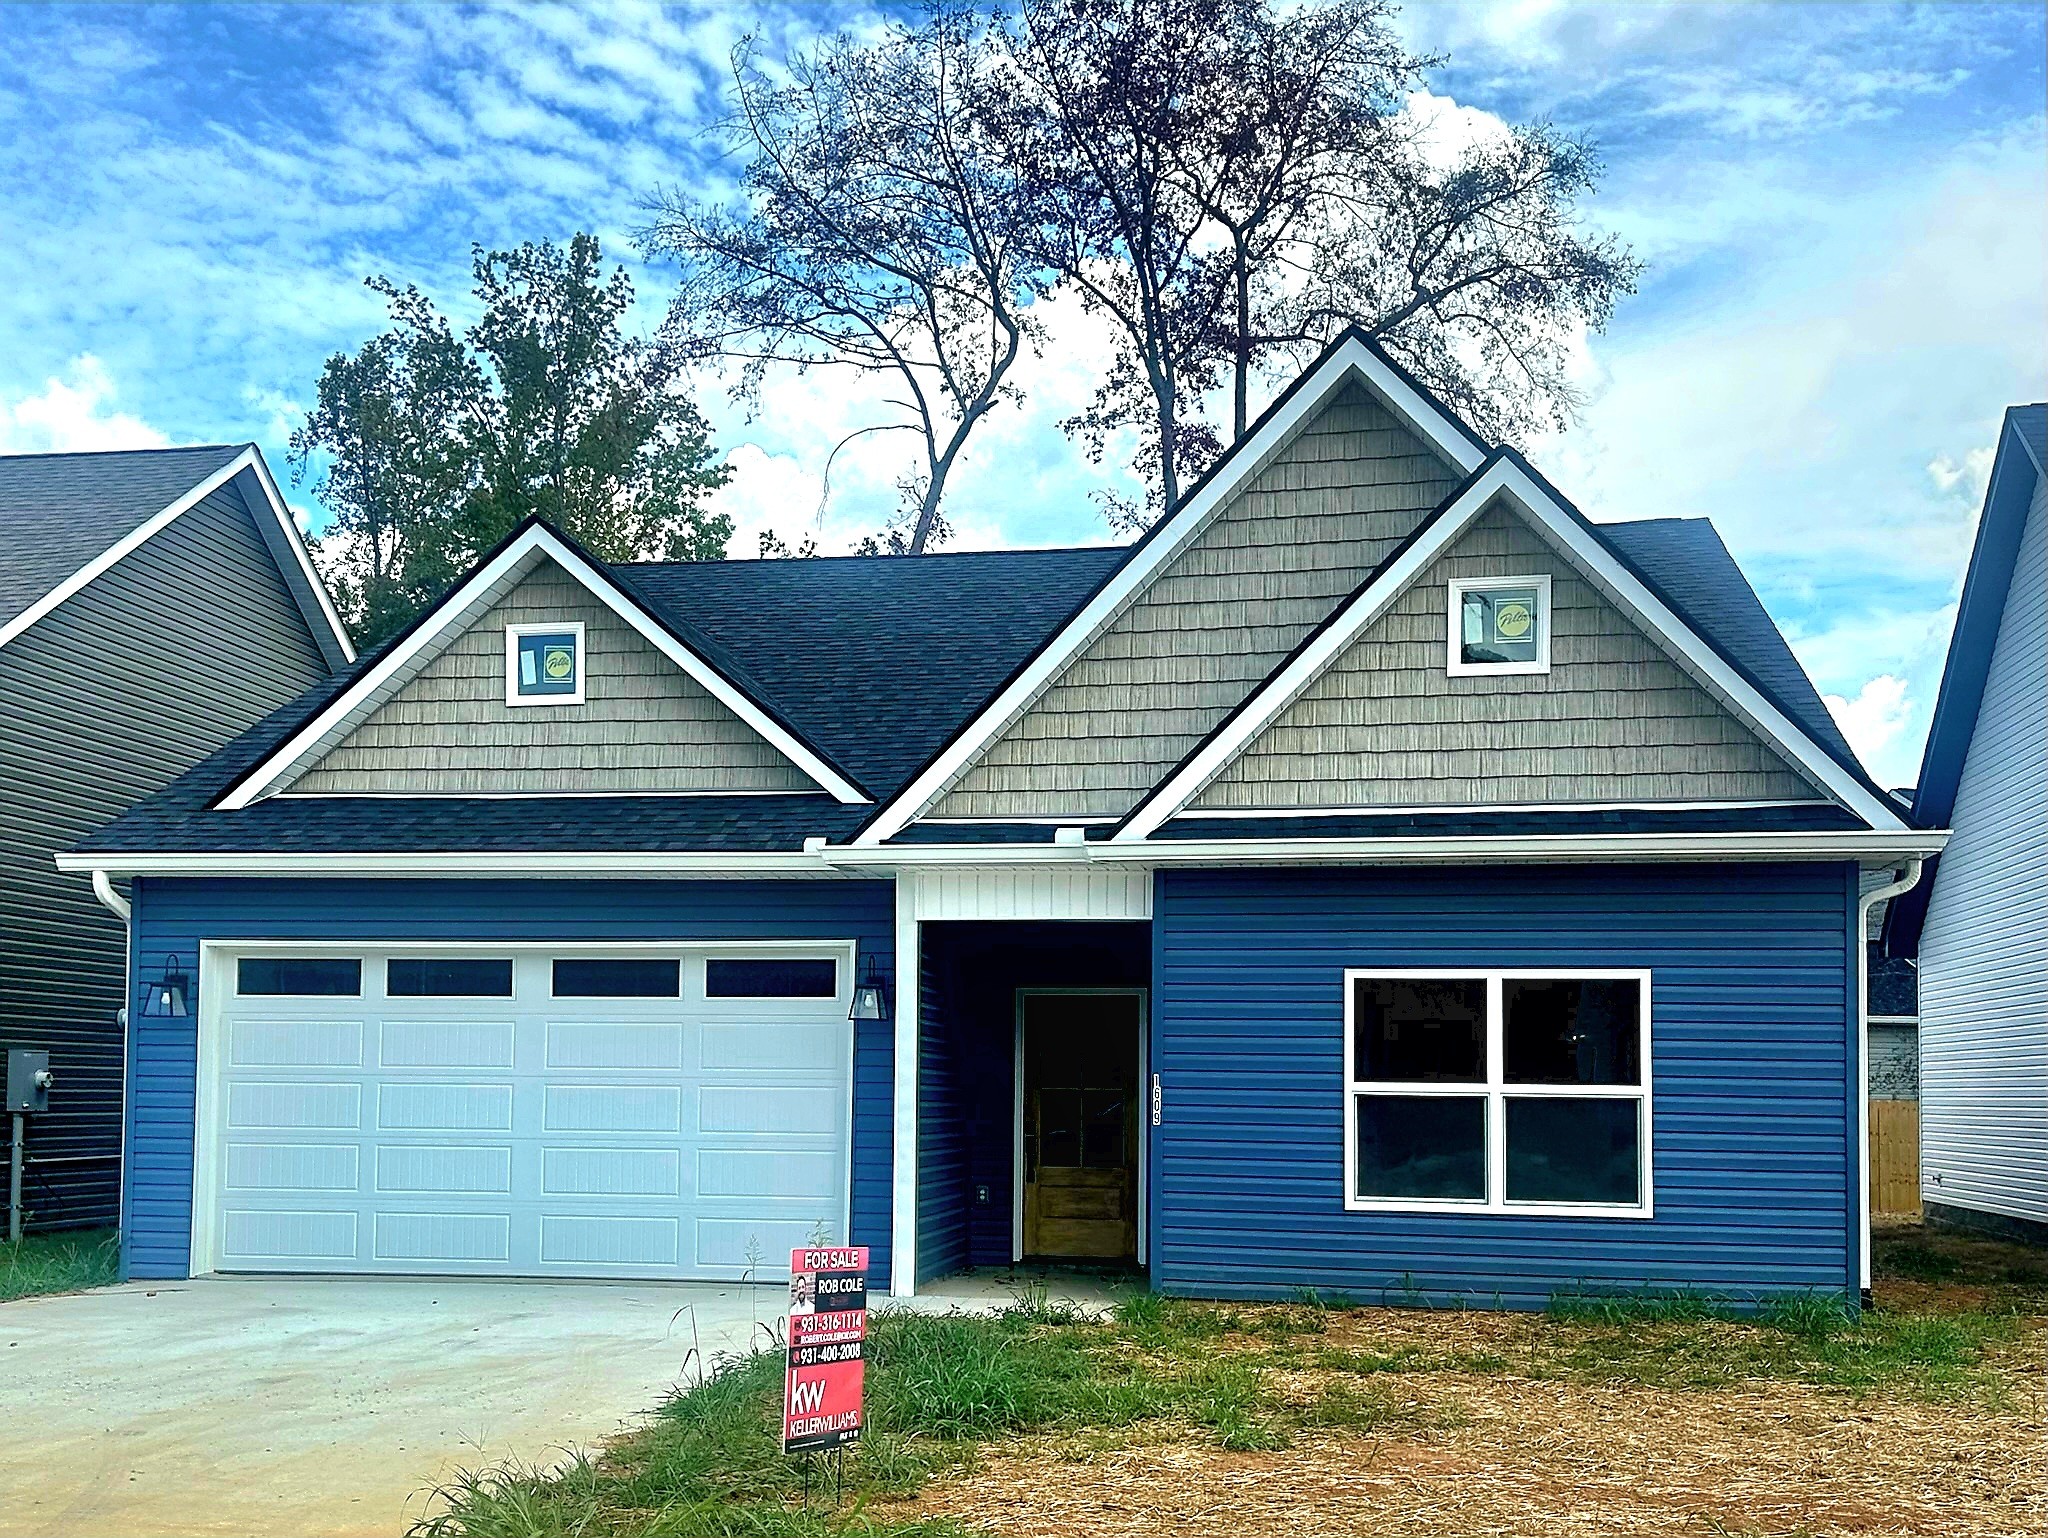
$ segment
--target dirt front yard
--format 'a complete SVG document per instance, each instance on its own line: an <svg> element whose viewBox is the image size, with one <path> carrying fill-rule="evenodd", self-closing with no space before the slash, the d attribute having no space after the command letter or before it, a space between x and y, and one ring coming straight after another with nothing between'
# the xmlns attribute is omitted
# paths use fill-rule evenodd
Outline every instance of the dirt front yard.
<svg viewBox="0 0 2048 1538"><path fill-rule="evenodd" d="M1881 1238L1878 1307L1856 1318L1819 1298L1775 1298L1752 1318L1696 1296L1563 1301L1545 1316L1344 1307L1322 1299L1270 1305L1207 1304L1133 1295L1108 1320L1075 1315L1030 1299L1001 1317L878 1315L869 1361L870 1436L846 1461L844 1496L823 1502L773 1443L781 1373L772 1353L739 1363L663 1407L647 1428L556 1474L487 1471L449 1494L431 1532L468 1535L909 1535L1368 1534L1371 1538L1695 1534L1705 1538L2048 1533L2048 1254L1905 1229Z"/></svg>

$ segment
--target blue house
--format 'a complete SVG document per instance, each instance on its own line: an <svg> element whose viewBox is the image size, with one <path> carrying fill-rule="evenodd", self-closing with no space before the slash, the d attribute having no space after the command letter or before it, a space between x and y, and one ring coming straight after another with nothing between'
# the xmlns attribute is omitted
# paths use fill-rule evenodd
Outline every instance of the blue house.
<svg viewBox="0 0 2048 1538"><path fill-rule="evenodd" d="M132 1062L123 1239L131 1276L274 1271L740 1278L817 1235L864 1244L898 1296L965 1268L1041 1260L1132 1268L1170 1292L1259 1297L1302 1287L1522 1307L1577 1289L1858 1290L1865 1280L1861 872L1909 868L1942 845L1869 780L1709 524L1680 519L1593 526L1516 453L1485 444L1364 338L1330 347L1169 517L1131 548L676 565L604 565L540 523L520 529L411 629L63 857L68 870L131 879Z"/></svg>

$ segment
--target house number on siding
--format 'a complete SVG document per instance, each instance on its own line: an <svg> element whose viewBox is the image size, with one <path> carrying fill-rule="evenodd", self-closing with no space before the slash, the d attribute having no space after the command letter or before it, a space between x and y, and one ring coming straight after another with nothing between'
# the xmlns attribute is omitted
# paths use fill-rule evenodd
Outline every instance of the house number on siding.
<svg viewBox="0 0 2048 1538"><path fill-rule="evenodd" d="M1151 1123L1154 1127L1161 1125L1162 1115L1162 1090L1160 1076L1156 1073L1151 1076L1150 1096L1151 1102Z"/></svg>

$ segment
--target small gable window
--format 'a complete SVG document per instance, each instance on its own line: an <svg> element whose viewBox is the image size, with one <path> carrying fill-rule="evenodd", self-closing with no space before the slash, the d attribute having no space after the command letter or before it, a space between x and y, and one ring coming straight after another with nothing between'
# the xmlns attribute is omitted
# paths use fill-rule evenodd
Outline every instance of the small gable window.
<svg viewBox="0 0 2048 1538"><path fill-rule="evenodd" d="M584 703L584 626L579 622L555 624L507 625L505 632L506 662L506 703L510 705L567 705Z"/></svg>
<svg viewBox="0 0 2048 1538"><path fill-rule="evenodd" d="M1452 676L1473 676L1547 673L1550 668L1550 578L1546 575L1517 578L1454 579L1449 586L1448 672Z"/></svg>

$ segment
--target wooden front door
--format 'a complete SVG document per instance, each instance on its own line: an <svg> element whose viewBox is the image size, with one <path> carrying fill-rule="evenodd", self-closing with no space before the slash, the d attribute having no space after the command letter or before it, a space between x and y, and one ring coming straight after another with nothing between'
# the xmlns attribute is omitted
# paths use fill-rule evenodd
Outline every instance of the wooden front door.
<svg viewBox="0 0 2048 1538"><path fill-rule="evenodd" d="M1023 1251L1026 1258L1136 1261L1138 1228L1139 1060L1141 997L1131 993L1026 993L1021 996L1023 1151Z"/></svg>

